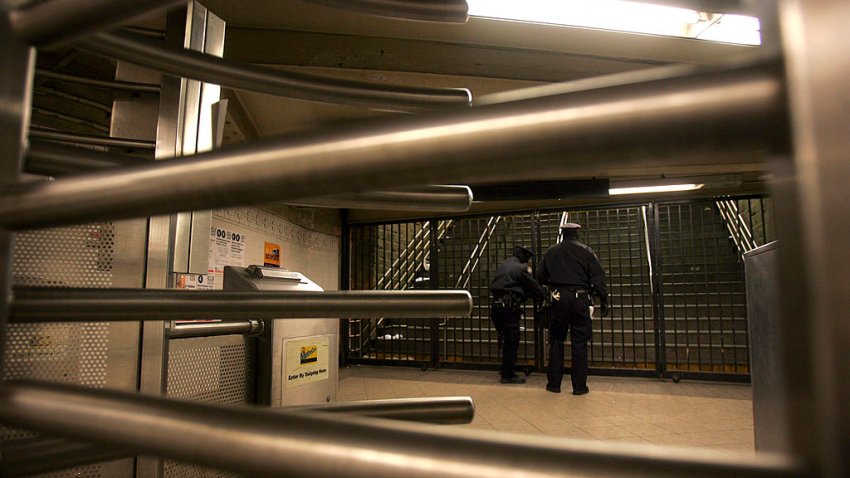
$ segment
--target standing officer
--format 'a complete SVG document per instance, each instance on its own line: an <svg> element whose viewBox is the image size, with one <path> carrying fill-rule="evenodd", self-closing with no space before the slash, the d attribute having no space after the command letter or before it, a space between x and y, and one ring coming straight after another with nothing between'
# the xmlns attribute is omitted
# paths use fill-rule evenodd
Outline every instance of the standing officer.
<svg viewBox="0 0 850 478"><path fill-rule="evenodd" d="M578 238L579 224L568 223L560 225L564 240L547 250L541 263L538 277L541 283L549 286L552 292L552 301L550 311L550 343L546 390L560 394L560 387L564 372L564 342L569 331L571 342L571 380L574 395L582 395L590 392L587 386L588 364L587 342L592 338L591 311L594 295L600 298L603 317L607 315L609 304L604 278L604 271L596 255L590 247L580 242Z"/></svg>
<svg viewBox="0 0 850 478"><path fill-rule="evenodd" d="M530 250L516 245L513 249L513 255L500 264L490 285L490 289L493 295L493 300L491 310L491 319L499 335L503 347L500 383L525 384L525 379L516 375L515 370L520 339L520 322L523 306L528 294L540 300L545 300L546 292L534 279L527 264L533 254Z"/></svg>

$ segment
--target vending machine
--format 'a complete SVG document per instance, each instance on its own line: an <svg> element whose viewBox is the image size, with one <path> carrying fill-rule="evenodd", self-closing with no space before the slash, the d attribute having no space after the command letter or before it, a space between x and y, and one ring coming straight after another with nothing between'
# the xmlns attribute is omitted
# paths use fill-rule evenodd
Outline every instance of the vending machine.
<svg viewBox="0 0 850 478"><path fill-rule="evenodd" d="M287 319L265 320L263 333L256 338L256 398L258 403L276 407L324 403L336 401L338 384L339 319ZM322 288L300 273L279 268L253 265L246 267L225 266L223 290L240 291L322 291Z"/></svg>

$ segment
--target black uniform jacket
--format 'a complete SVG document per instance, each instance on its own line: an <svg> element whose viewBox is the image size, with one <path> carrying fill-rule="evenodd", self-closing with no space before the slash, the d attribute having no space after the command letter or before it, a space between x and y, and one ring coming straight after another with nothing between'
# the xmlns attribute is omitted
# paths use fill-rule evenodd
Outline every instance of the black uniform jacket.
<svg viewBox="0 0 850 478"><path fill-rule="evenodd" d="M604 271L599 260L591 248L575 239L568 238L549 248L546 252L540 264L538 278L540 282L553 288L570 287L585 288L600 298L603 302L607 300L607 291L604 278Z"/></svg>
<svg viewBox="0 0 850 478"><path fill-rule="evenodd" d="M515 293L524 299L529 295L540 300L545 299L546 293L533 277L527 270L527 264L522 262L515 256L511 256L504 261L497 269L496 274L490 285L491 292L496 296L509 292Z"/></svg>

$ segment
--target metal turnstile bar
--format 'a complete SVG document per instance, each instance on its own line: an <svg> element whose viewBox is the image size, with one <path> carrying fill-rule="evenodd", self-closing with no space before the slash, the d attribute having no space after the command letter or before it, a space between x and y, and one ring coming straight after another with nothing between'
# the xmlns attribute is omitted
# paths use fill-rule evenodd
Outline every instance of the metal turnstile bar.
<svg viewBox="0 0 850 478"><path fill-rule="evenodd" d="M56 80L65 82L76 83L88 86L134 94L142 93L153 94L159 94L161 91L161 86L152 84L117 81L109 81L83 77L56 72L42 69L36 69L36 74L37 78Z"/></svg>
<svg viewBox="0 0 850 478"><path fill-rule="evenodd" d="M135 149L150 150L156 149L154 141L148 141L124 138L104 137L99 136L70 133L31 128L29 132L29 137L31 138L82 144L119 147Z"/></svg>
<svg viewBox="0 0 850 478"><path fill-rule="evenodd" d="M336 196L325 196L291 201L287 204L296 205L352 209L382 209L412 211L450 212L466 212L473 202L472 192L468 186L446 185L432 185L395 191L369 191ZM31 143L26 153L24 168L28 173L52 176L61 176L96 170L116 168L122 166L151 163L150 161L138 156L90 151L83 148L59 145L48 142L37 141Z"/></svg>
<svg viewBox="0 0 850 478"><path fill-rule="evenodd" d="M549 477L573 474L577 476L730 477L782 477L799 475L794 463L784 456L721 454L695 450L681 450L672 455L668 449L627 444L580 442L528 435L519 440L512 436L485 431L453 429L446 431L432 425L405 423L303 411L291 413L178 401L117 391L86 389L67 385L10 381L0 391L0 423L121 448L255 476L329 476L374 478L404 476L414 478L440 476L477 478L503 476L507 469L524 476Z"/></svg>
<svg viewBox="0 0 850 478"><path fill-rule="evenodd" d="M263 322L258 320L249 320L245 321L233 321L190 323L178 323L173 325L167 332L168 337L172 339L203 337L222 335L250 335L254 336L262 334L264 327Z"/></svg>
<svg viewBox="0 0 850 478"><path fill-rule="evenodd" d="M56 438L39 437L16 441L0 442L0 476L7 478L42 474L67 468L134 456L133 452L88 443Z"/></svg>
<svg viewBox="0 0 850 478"><path fill-rule="evenodd" d="M474 404L471 397L428 397L426 398L409 398L342 402L275 409L290 412L302 410L351 414L365 417L380 418L438 424L468 424L474 419Z"/></svg>
<svg viewBox="0 0 850 478"><path fill-rule="evenodd" d="M97 152L83 148L57 144L46 141L31 141L25 157L24 169L27 173L54 176L60 176L103 169L110 169L124 166L148 163L154 158L148 159L137 156Z"/></svg>
<svg viewBox="0 0 850 478"><path fill-rule="evenodd" d="M327 207L353 209L384 209L402 211L464 212L468 211L473 201L473 196L469 187L465 186L441 185L433 185L394 191L368 191L343 195L337 195L289 201L286 204L320 207Z"/></svg>
<svg viewBox="0 0 850 478"><path fill-rule="evenodd" d="M341 194L431 184L516 180L516 161L522 157L524 170L552 177L601 177L662 167L669 173L680 167L752 164L788 149L784 93L780 65L770 64L705 74L518 101L465 110L412 117L386 119L345 129L266 141L233 149L201 154L189 159L84 175L15 188L0 197L0 228L21 229L142 216L308 197L329 183Z"/></svg>
<svg viewBox="0 0 850 478"><path fill-rule="evenodd" d="M34 45L42 46L59 43L120 24L137 16L171 5L183 3L179 0L49 0L41 2L36 2L25 8L8 12L11 27L16 36Z"/></svg>
<svg viewBox="0 0 850 478"><path fill-rule="evenodd" d="M408 20L454 23L466 23L468 18L468 6L466 0L445 0L434 2L424 2L420 0L306 0L311 2L336 8L384 17L397 18Z"/></svg>
<svg viewBox="0 0 850 478"><path fill-rule="evenodd" d="M294 72L287 72L227 60L189 50L179 50L168 48L161 42L136 34L124 32L99 33L76 43L79 48L102 55L142 65L162 72L232 88L321 102L356 105L398 111L422 111L448 106L470 106L472 93L466 88L437 88L391 85L353 81Z"/></svg>
<svg viewBox="0 0 850 478"><path fill-rule="evenodd" d="M332 318L337 317L364 318L386 316L405 318L427 318L468 315L472 309L472 299L467 291L438 290L398 291L342 291L308 292L295 291L277 292L160 290L156 289L75 289L53 288L14 288L10 321L16 322L130 321L145 320L261 319L300 318Z"/></svg>

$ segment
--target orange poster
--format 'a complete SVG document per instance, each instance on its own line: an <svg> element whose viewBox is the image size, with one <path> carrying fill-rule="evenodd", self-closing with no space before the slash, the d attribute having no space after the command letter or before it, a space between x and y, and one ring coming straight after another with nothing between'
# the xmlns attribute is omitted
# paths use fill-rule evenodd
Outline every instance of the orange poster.
<svg viewBox="0 0 850 478"><path fill-rule="evenodd" d="M265 242L264 251L264 266L271 267L280 267L280 257L281 245L272 243L268 242Z"/></svg>

